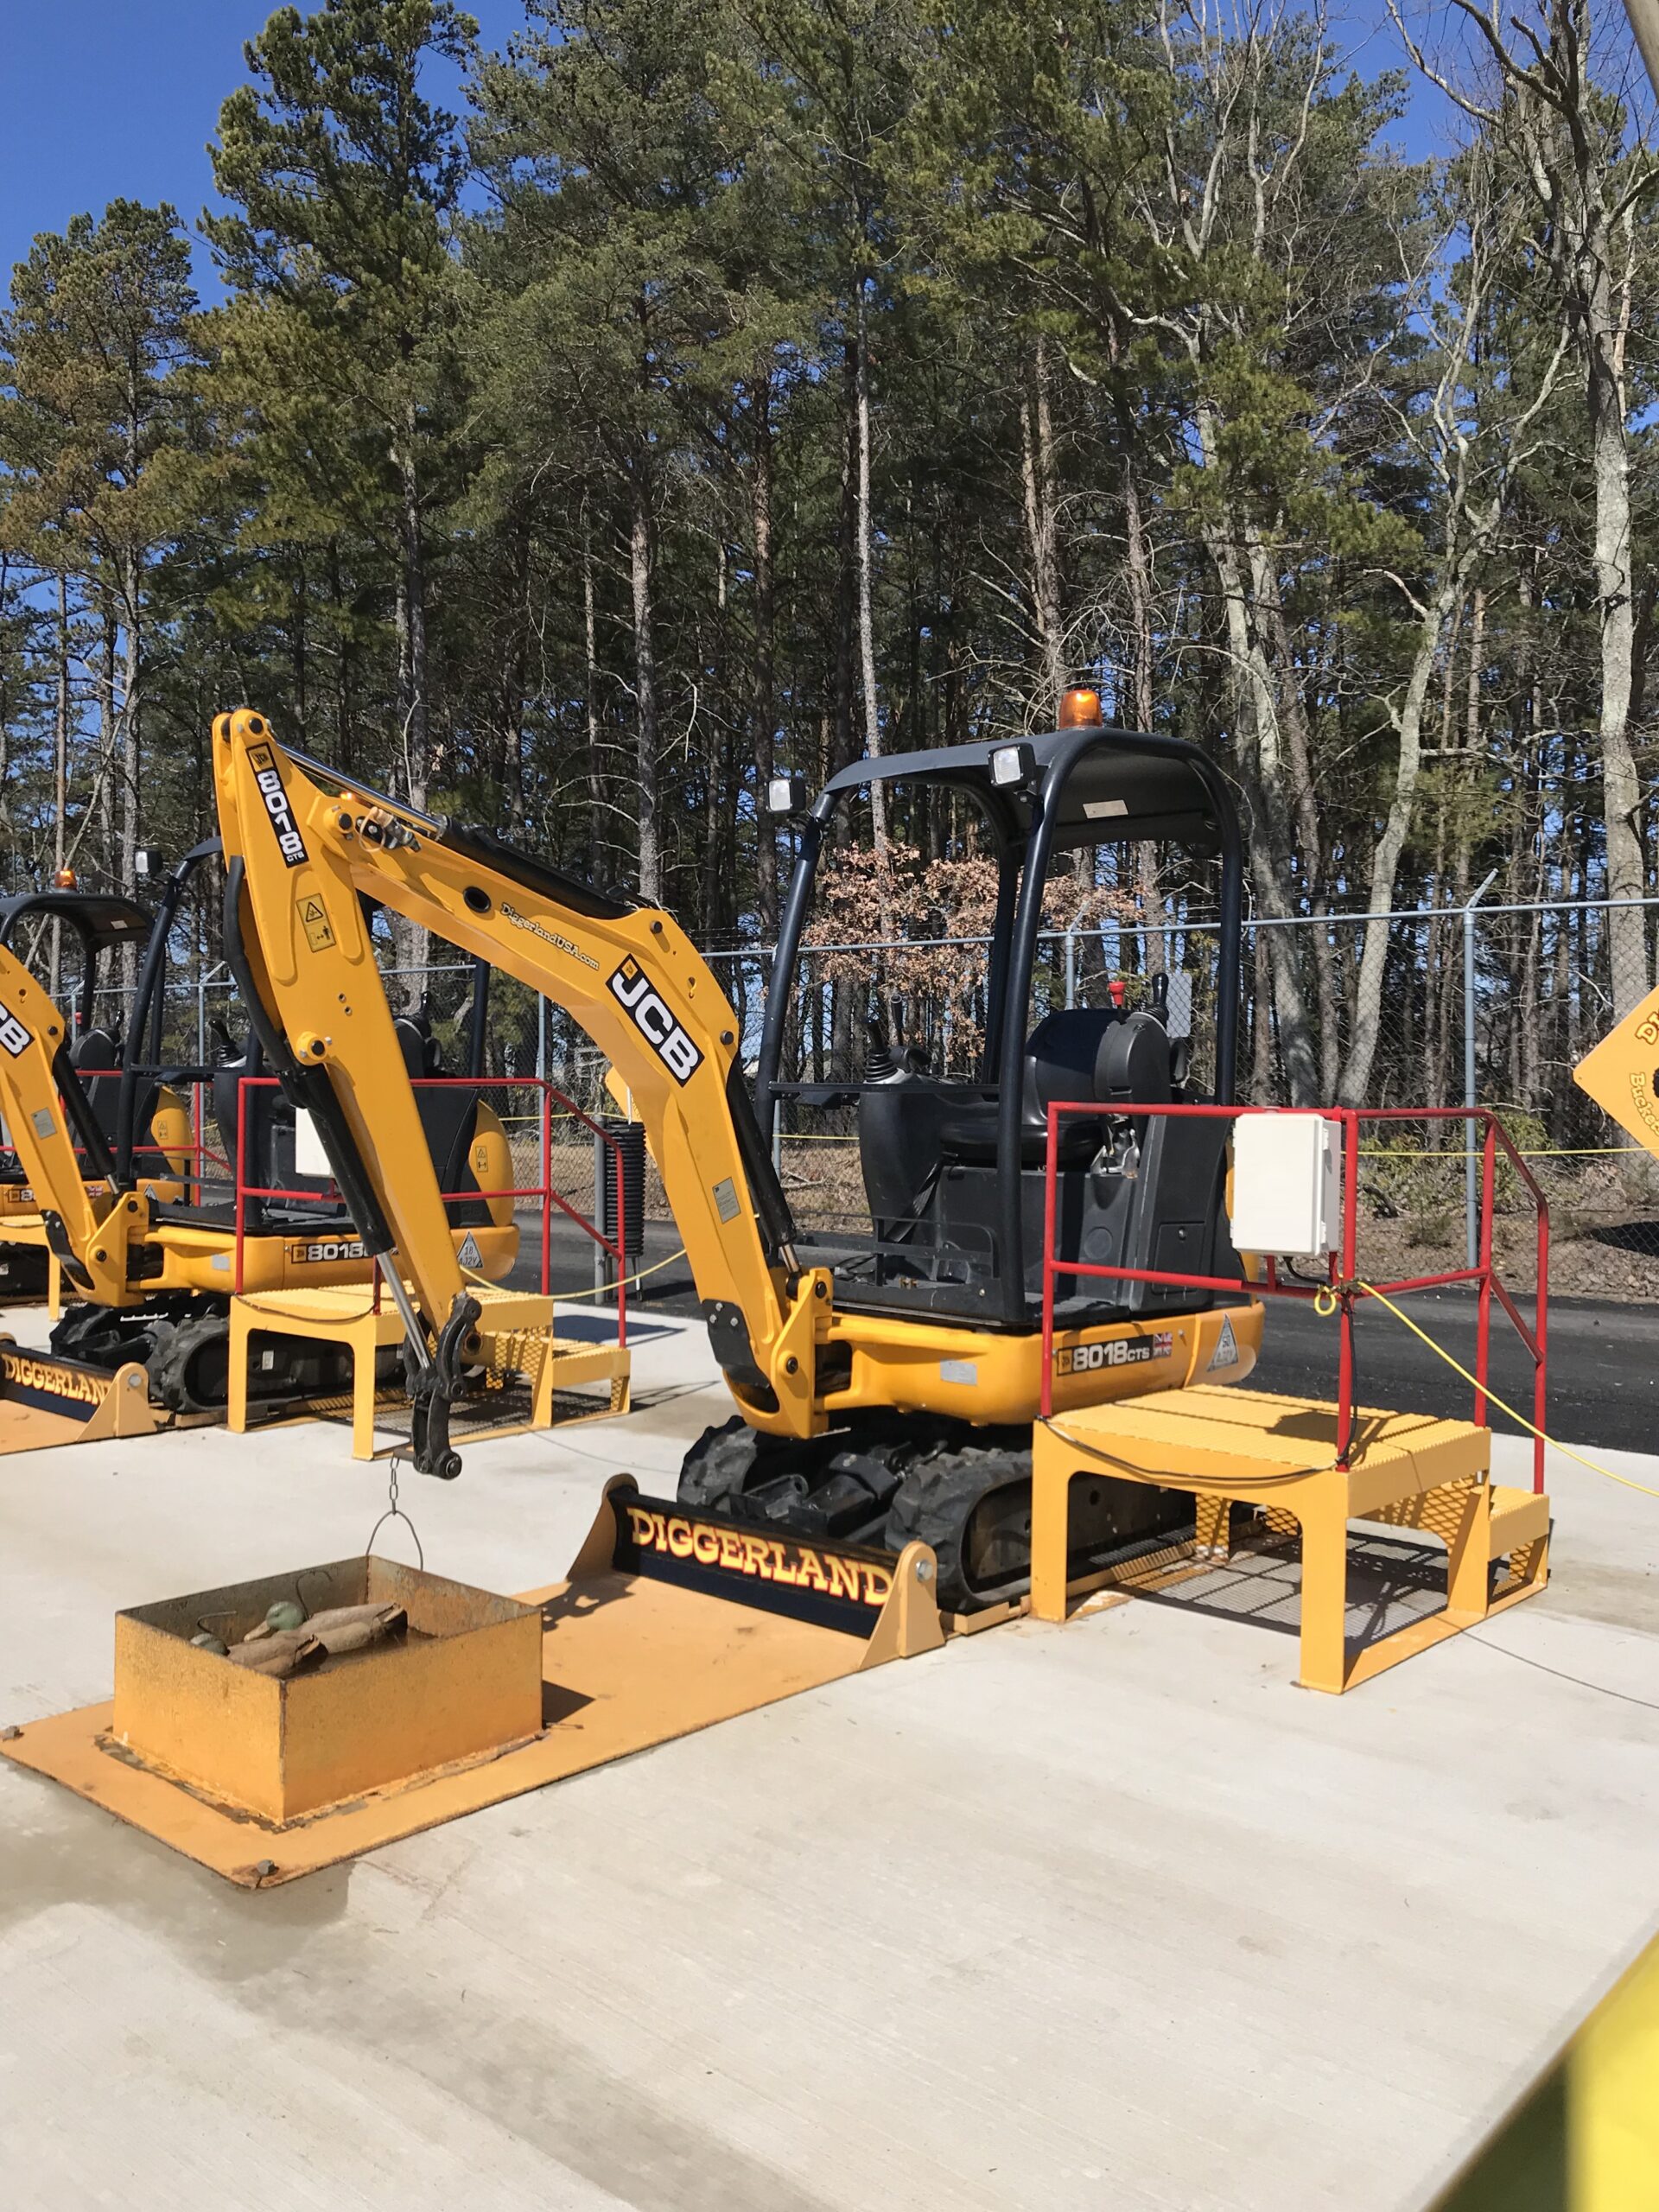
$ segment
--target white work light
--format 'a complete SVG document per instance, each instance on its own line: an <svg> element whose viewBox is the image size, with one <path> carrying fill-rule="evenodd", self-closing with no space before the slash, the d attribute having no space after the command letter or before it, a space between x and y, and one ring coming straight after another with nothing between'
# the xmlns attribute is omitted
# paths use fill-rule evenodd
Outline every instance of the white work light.
<svg viewBox="0 0 1659 2212"><path fill-rule="evenodd" d="M1004 788L1016 786L1034 779L1036 766L1034 751L1028 743L1018 742L995 747L990 756L991 780L995 785Z"/></svg>

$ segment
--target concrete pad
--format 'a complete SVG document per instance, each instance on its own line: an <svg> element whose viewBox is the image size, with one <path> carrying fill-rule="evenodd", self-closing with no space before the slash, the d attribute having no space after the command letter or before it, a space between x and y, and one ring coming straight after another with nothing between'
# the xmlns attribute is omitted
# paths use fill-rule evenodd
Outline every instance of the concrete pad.
<svg viewBox="0 0 1659 2212"><path fill-rule="evenodd" d="M914 2200L972 2208L1377 2208L1415 2205L1647 1931L1659 1907L1659 1503L1554 1463L1555 1578L1548 1594L1337 1700L1296 1690L1290 1635L1174 1604L1128 1604L1058 1630L1020 1624L835 1685L268 1894L239 1893L32 1775L0 1769L0 2082L10 2204L264 2202L295 2208L639 2207L656 2212L857 2212ZM363 1542L385 1500L385 1468L353 1464L343 1433L294 1427L237 1440L212 1430L0 1461L0 1721L23 1720L108 1694L113 1614L121 1605L342 1553ZM561 1573L609 1471L668 1487L684 1442L727 1410L700 1327L641 1345L629 1421L476 1446L454 1485L404 1477L403 1495L437 1571L507 1591ZM1659 1462L1601 1453L1618 1471L1659 1488ZM1498 1440L1502 1478L1527 1480L1527 1448Z"/></svg>

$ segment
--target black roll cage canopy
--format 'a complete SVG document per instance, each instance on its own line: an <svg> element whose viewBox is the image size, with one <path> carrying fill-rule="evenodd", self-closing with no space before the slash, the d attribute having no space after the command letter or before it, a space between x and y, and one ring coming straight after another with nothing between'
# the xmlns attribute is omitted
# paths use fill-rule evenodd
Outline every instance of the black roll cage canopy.
<svg viewBox="0 0 1659 2212"><path fill-rule="evenodd" d="M1236 1103L1243 901L1243 839L1232 794L1211 756L1181 740L1088 723L1030 737L860 760L833 775L800 823L800 844L781 919L757 1071L756 1109L763 1134L773 1128L785 1032L803 936L828 828L846 798L878 782L924 782L963 791L976 803L991 830L998 863L999 888L990 947L985 1068L998 1086L999 1244L1011 1256L1023 1249L1022 1178L1018 1171L1025 1032L1049 865L1057 854L1098 845L1154 841L1177 843L1197 857L1220 857L1215 1099L1223 1105ZM1016 1265L999 1266L1005 1320L1026 1319L1024 1286ZM996 781L993 757L1013 753L1020 765L1016 782Z"/></svg>
<svg viewBox="0 0 1659 2212"><path fill-rule="evenodd" d="M61 923L76 939L81 956L81 970L75 1017L77 1029L83 1033L95 1027L94 1001L103 957L110 950L146 940L152 926L151 911L119 894L82 892L75 889L54 888L21 893L0 901L0 943L14 949L18 925L32 918Z"/></svg>

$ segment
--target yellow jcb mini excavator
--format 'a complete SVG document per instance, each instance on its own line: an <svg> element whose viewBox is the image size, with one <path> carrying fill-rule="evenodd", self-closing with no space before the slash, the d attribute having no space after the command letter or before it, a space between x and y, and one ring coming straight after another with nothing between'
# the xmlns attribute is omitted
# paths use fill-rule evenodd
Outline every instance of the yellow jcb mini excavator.
<svg viewBox="0 0 1659 2212"><path fill-rule="evenodd" d="M219 856L217 839L200 844L170 872L148 933L147 950L124 1041L86 1029L76 1046L64 1017L0 932L0 1109L36 1213L11 1212L0 1229L10 1245L54 1258L73 1303L52 1332L50 1357L7 1351L0 1358L0 1451L103 1431L98 1416L117 1389L130 1433L136 1410L127 1401L135 1367L143 1369L148 1416L216 1416L225 1412L230 1295L371 1281L372 1265L346 1210L323 1179L296 1173L295 1111L276 1086L244 1081L261 1074L257 1050L235 1051L215 1066L163 1065L159 1056L168 941L194 871ZM461 1197L444 1208L444 1237L477 1274L494 1279L512 1268L519 1241L510 1196L512 1176L505 1133L494 1110L472 1089L446 1086L420 1092L415 1113L434 1184ZM350 1381L346 1357L335 1346L273 1332L264 1339L251 1394L266 1405L338 1391ZM205 1084L227 1167L191 1164L183 1084ZM404 1081L436 1071L431 1039L419 1020L405 1016L391 1025L389 1052ZM154 1174L149 1147L171 1146L169 1180ZM243 1197L238 1236L237 1178L249 1192L294 1192L291 1198ZM57 913L44 893L13 907ZM118 1080L81 1074L87 1065L120 1070ZM195 1195L186 1204L182 1173L188 1166Z"/></svg>
<svg viewBox="0 0 1659 2212"><path fill-rule="evenodd" d="M739 1418L693 1446L680 1479L683 1502L770 1531L896 1549L918 1537L937 1553L940 1605L964 1611L1017 1593L1028 1576L1031 1426L1041 1404L1044 1160L1048 1103L1084 1098L1099 1111L1064 1125L1057 1197L1060 1249L1103 1264L1211 1276L1239 1274L1224 1218L1226 1122L1123 1114L1189 1096L1191 1049L1160 1006L1055 1008L1029 1027L1046 880L1060 855L1151 840L1220 864L1213 1096L1231 1102L1237 1030L1242 846L1226 785L1196 747L1102 727L1096 713L1046 735L861 761L838 774L809 810L786 782L774 801L798 821L801 851L786 905L760 1062L758 1113L743 1081L737 1017L677 922L546 866L481 830L428 817L278 742L265 719L245 709L215 721L213 759L226 863L226 950L270 1067L312 1117L368 1251L387 1256L408 1333L416 1465L453 1477L448 1405L489 1323L457 1262L411 1096L398 1081L391 1015L362 912L367 897L499 968L568 1012L607 1058L645 1128ZM1000 872L983 1061L974 1081L921 1072L912 1051L861 1081L789 1086L780 1077L785 1010L829 824L874 781L919 784L975 816ZM1060 1299L1052 1356L1057 1412L1192 1382L1241 1381L1253 1366L1262 1320L1259 1301L1148 1282L1098 1281ZM786 1096L801 1109L853 1103L874 1233L810 1241L794 1224L763 1132ZM1073 1512L1074 1550L1090 1564L1150 1541L1191 1503L1108 1480L1088 1485Z"/></svg>

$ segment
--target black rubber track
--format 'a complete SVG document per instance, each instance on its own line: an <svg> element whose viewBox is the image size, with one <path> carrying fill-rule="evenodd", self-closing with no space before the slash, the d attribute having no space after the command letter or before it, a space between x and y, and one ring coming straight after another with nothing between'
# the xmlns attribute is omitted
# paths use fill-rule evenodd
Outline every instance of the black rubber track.
<svg viewBox="0 0 1659 2212"><path fill-rule="evenodd" d="M970 1611L1021 1592L1029 1584L1029 1535L1030 1454L1009 1448L971 1444L961 1448L935 1447L912 1458L890 1510L884 1535L887 1548L896 1552L913 1540L930 1544L936 1555L938 1603L945 1611ZM1023 1525L1027 1541L1024 1561L981 1586L976 1575L969 1540L974 1516L981 1503L994 1493L1012 1488L1024 1493L1009 1503Z"/></svg>

